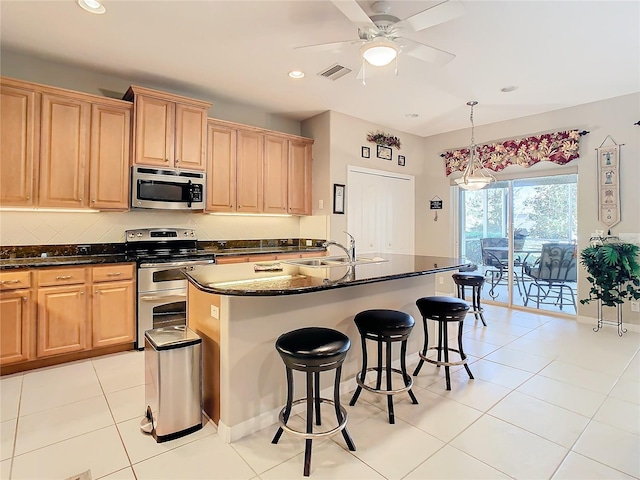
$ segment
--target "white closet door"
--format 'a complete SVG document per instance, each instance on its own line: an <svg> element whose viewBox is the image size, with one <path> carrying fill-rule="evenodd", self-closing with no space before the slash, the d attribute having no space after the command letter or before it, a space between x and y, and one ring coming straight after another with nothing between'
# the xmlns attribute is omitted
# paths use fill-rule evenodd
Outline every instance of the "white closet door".
<svg viewBox="0 0 640 480"><path fill-rule="evenodd" d="M414 176L404 175L356 167L348 167L347 200L347 219L348 231L355 237L358 253L391 253L414 254Z"/></svg>

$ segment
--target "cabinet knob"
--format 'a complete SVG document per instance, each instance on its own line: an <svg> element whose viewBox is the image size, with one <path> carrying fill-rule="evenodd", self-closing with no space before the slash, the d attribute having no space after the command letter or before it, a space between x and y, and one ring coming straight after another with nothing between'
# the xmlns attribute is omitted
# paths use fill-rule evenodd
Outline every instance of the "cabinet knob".
<svg viewBox="0 0 640 480"><path fill-rule="evenodd" d="M169 162L169 159L167 158L166 157L165 162Z"/></svg>
<svg viewBox="0 0 640 480"><path fill-rule="evenodd" d="M100 293L98 290L95 290L94 292L96 295Z"/></svg>
<svg viewBox="0 0 640 480"><path fill-rule="evenodd" d="M22 296L23 302L26 302L28 298L25 296L23 298Z"/></svg>
<svg viewBox="0 0 640 480"><path fill-rule="evenodd" d="M97 201L94 199L92 199L92 203L95 203Z"/></svg>
<svg viewBox="0 0 640 480"><path fill-rule="evenodd" d="M175 159L175 162L176 164L180 162L180 160L179 159Z"/></svg>
<svg viewBox="0 0 640 480"><path fill-rule="evenodd" d="M80 198L77 200L81 202L84 200L81 198Z"/></svg>
<svg viewBox="0 0 640 480"><path fill-rule="evenodd" d="M30 200L30 196L28 196L27 195L26 200Z"/></svg>
<svg viewBox="0 0 640 480"><path fill-rule="evenodd" d="M80 291L79 294L80 295L84 295L84 291Z"/></svg>

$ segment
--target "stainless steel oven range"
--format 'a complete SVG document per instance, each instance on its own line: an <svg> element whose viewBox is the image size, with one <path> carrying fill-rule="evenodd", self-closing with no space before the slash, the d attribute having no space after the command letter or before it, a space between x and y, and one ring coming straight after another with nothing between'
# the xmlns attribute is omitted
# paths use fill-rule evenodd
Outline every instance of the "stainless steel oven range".
<svg viewBox="0 0 640 480"><path fill-rule="evenodd" d="M133 229L125 231L125 245L128 258L135 260L137 264L137 328L136 349L144 349L144 334L146 330L175 325L186 325L186 311L187 281L181 272L185 270L192 270L195 266L215 263L214 254L197 250L197 238L194 230L178 228Z"/></svg>

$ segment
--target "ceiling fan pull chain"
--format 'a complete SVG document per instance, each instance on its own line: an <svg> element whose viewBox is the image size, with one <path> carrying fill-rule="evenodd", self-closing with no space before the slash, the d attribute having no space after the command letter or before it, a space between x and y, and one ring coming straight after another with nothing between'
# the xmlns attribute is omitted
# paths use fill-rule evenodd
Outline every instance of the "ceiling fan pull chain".
<svg viewBox="0 0 640 480"><path fill-rule="evenodd" d="M366 72L365 65L366 63L363 57L362 70L362 82L365 87L366 85L366 79L365 81L366 76Z"/></svg>
<svg viewBox="0 0 640 480"><path fill-rule="evenodd" d="M398 74L398 57L396 54L395 61L395 76L399 75Z"/></svg>

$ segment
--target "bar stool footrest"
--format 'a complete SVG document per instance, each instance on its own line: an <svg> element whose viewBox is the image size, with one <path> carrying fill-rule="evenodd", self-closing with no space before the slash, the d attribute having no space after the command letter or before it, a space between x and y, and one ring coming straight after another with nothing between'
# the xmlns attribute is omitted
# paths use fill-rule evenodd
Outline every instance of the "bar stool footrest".
<svg viewBox="0 0 640 480"><path fill-rule="evenodd" d="M339 406L343 419L341 423L332 429L320 432L314 432L310 433L292 429L284 423L284 414L286 407L282 409L279 415L279 419L280 427L286 432L300 438L311 439L331 436L341 431L346 427L348 416L346 409L341 405ZM332 399L320 398L320 403L326 403L335 406L335 402ZM308 398L299 399L292 402L292 407L306 402Z"/></svg>
<svg viewBox="0 0 640 480"><path fill-rule="evenodd" d="M453 366L464 365L468 363L468 359L466 358L463 360L451 362L451 361L447 362L434 360L426 357L420 351L419 354L420 358L426 362L439 366ZM448 348L448 352L453 352L460 353L458 349ZM436 347L429 347L428 350L444 350L444 349Z"/></svg>
<svg viewBox="0 0 640 480"><path fill-rule="evenodd" d="M356 382L359 386L368 391L374 393L384 395L393 395L405 392L410 390L413 385L413 381L410 375L404 375L402 371L398 369L392 368L390 372L400 374L404 379L405 383L409 383L406 385L398 389L389 390L377 389L365 384L360 378L360 374L356 375ZM366 372L374 371L378 371L378 367L370 367L372 368L367 368ZM386 371L384 367L382 371Z"/></svg>

